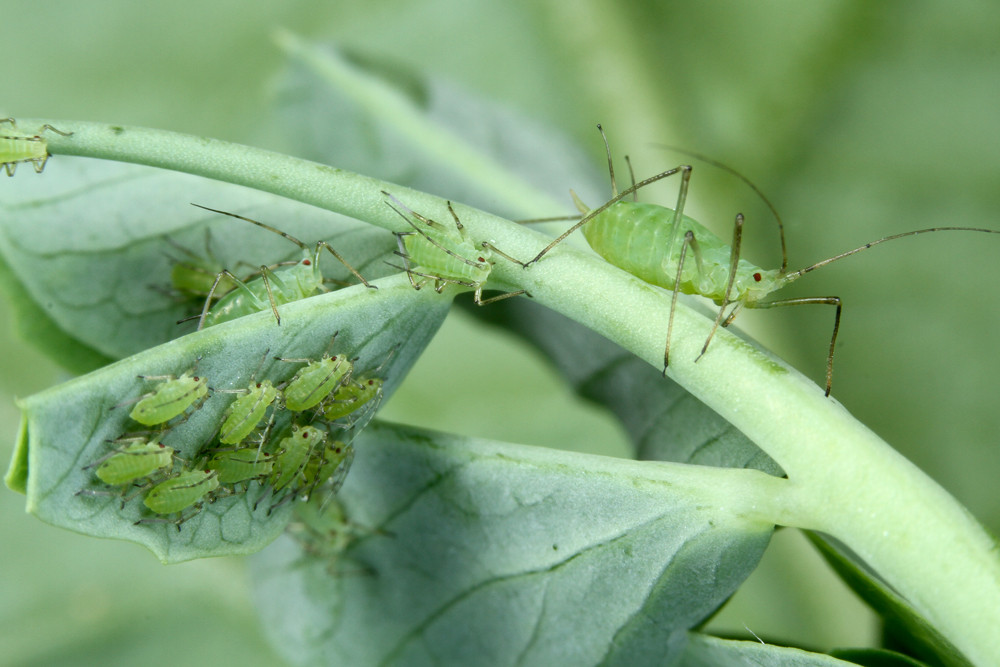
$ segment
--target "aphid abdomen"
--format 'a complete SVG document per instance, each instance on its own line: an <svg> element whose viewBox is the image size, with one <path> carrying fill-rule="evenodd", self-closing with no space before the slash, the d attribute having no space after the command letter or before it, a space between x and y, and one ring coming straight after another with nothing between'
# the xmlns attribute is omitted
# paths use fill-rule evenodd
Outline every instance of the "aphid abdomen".
<svg viewBox="0 0 1000 667"><path fill-rule="evenodd" d="M417 271L422 271L435 276L471 285L482 284L488 277L491 269L483 250L478 251L471 243L454 237L457 231L447 233L434 229L429 235L438 246L417 232L404 237L404 245L410 261Z"/></svg>

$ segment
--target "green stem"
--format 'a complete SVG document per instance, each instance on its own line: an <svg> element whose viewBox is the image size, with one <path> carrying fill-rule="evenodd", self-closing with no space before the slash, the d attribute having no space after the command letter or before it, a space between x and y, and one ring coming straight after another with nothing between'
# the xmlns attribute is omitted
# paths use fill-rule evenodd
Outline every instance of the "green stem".
<svg viewBox="0 0 1000 667"><path fill-rule="evenodd" d="M1000 644L992 639L1000 622L1000 564L996 542L946 491L856 420L814 384L769 354L723 330L716 334L708 354L694 364L712 321L681 304L675 315L670 376L737 427L780 464L789 477L786 484L759 506L757 519L830 533L854 550L976 665L1000 665ZM52 120L57 128L75 133L67 138L47 132L50 152L133 162L182 171L260 189L344 214L393 230L402 230L402 220L384 204L383 190L388 190L419 212L434 218L446 214L443 199L327 166L243 146L161 131ZM657 367L661 366L670 295L594 257L562 246L528 269L498 258L491 277L504 287L525 289L539 302L601 333ZM474 239L489 240L514 257L530 258L546 243L544 236L472 208L455 206ZM46 121L19 121L19 127L39 126Z"/></svg>

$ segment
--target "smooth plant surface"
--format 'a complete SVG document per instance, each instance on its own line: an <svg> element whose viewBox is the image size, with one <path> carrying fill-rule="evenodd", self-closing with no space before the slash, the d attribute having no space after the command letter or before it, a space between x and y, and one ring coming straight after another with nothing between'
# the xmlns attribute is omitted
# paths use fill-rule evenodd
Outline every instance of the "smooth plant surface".
<svg viewBox="0 0 1000 667"><path fill-rule="evenodd" d="M21 172L3 199L3 255L23 322L51 333L37 342L87 375L20 401L25 420L7 484L28 493L29 510L50 522L94 535L122 537L145 544L165 561L258 551L290 525L294 530L255 557L252 575L261 619L279 652L292 663L457 662L477 659L527 664L676 661L680 664L844 664L841 658L707 636L697 629L739 586L759 560L775 524L831 534L874 569L880 579L819 537L843 576L902 634L902 644L934 664L992 664L995 648L985 639L996 622L996 543L948 495L790 368L755 345L722 333L701 363L692 363L711 321L683 307L678 314L678 361L669 371L681 386L662 380L656 368L669 296L575 250L561 250L528 271L496 261L488 288L528 291L534 303L500 303L484 314L543 349L582 392L614 409L642 457L662 463L608 459L459 437L404 426L372 424L355 440L358 456L337 499L341 521L318 525L293 504L255 506L249 494L218 498L181 526L136 523L140 502L75 495L93 481L85 467L130 429L122 403L149 390L138 375L181 374L196 362L214 388L245 388L266 349L275 357L320 358L334 330L362 369L382 368L387 398L439 326L457 289L418 291L389 265L396 231L406 231L379 193L388 189L428 218L449 220L444 200L394 184L239 146L130 127L52 120L73 135L50 139L54 158L36 182ZM296 255L283 246L266 247L254 230L207 220L188 200L237 211L282 226L314 222L312 233L294 227L297 238L330 240L380 289L350 287L282 306L280 327L268 311L192 334L176 323L198 304L169 292L172 239L199 250L209 227L222 263L275 264ZM315 74L337 73L340 87L374 117L386 93L394 102L387 126L425 122L427 142L409 150L448 154L435 120L401 104L398 91L337 55L285 34L281 42ZM545 243L541 235L455 202L470 235L525 259ZM189 458L217 426L229 401L218 393L169 433ZM455 152L457 165L492 186L503 169L482 154ZM506 185L509 207L535 213L548 196ZM249 186L256 192L164 170L71 158L69 154L158 166ZM165 192L157 218L131 215L150 192ZM359 219L335 226L334 215L278 200L263 190ZM274 360L260 372L278 384L295 371ZM845 661L876 660L873 653L842 654ZM470 384L489 380L470 370Z"/></svg>

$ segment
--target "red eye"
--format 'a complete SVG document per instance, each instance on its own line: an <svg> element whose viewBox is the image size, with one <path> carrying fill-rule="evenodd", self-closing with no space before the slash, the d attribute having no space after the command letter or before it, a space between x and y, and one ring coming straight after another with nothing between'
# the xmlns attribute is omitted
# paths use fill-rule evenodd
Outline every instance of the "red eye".
<svg viewBox="0 0 1000 667"><path fill-rule="evenodd" d="M302 264L306 266L310 266L311 265L311 261L307 259L302 260Z"/></svg>
<svg viewBox="0 0 1000 667"><path fill-rule="evenodd" d="M756 282L760 282L762 279L762 275L758 272L757 272L753 274L753 277Z"/></svg>

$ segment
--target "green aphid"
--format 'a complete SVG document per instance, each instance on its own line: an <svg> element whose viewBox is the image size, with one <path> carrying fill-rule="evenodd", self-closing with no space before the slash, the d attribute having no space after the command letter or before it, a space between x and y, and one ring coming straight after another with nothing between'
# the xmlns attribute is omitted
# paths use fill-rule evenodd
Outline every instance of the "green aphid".
<svg viewBox="0 0 1000 667"><path fill-rule="evenodd" d="M358 414L360 410L374 401L381 398L383 380L379 378L369 378L362 380L352 380L338 387L320 407L324 421L333 421Z"/></svg>
<svg viewBox="0 0 1000 667"><path fill-rule="evenodd" d="M305 471L313 452L323 445L327 437L327 432L311 426L303 426L293 425L288 436L281 439L278 445L278 450L274 457L273 471L270 482L276 493L289 488L294 496L306 485Z"/></svg>
<svg viewBox="0 0 1000 667"><path fill-rule="evenodd" d="M218 473L213 470L193 470L181 473L157 484L150 490L143 501L147 508L159 515L179 514L178 520L172 521L158 518L140 520L135 523L148 523L163 522L174 523L179 530L182 523L189 519L200 511L203 500L219 487ZM184 515L182 511L195 506L191 513Z"/></svg>
<svg viewBox="0 0 1000 667"><path fill-rule="evenodd" d="M31 163L36 173L41 173L50 155L47 146L47 141L40 135L46 131L51 131L64 136L72 136L72 132L63 132L47 124L41 127L38 134L32 135L25 135L18 132L16 123L13 118L0 119L0 125L7 123L10 127L7 134L0 134L0 164L6 171L8 176L12 177L15 173L17 165L21 163Z"/></svg>
<svg viewBox="0 0 1000 667"><path fill-rule="evenodd" d="M385 202L413 228L412 232L396 233L398 245L397 255L404 259L404 267L414 288L420 289L429 282L433 282L435 290L441 292L447 284L460 285L474 290L474 302L480 306L523 294L525 289L482 300L481 295L493 267L493 252L510 261L521 263L484 241L477 245L468 235L449 201L446 206L456 225L453 229L414 211L387 192L383 191L384 195L396 204ZM422 278L416 281L415 276Z"/></svg>
<svg viewBox="0 0 1000 667"><path fill-rule="evenodd" d="M240 443L253 432L265 417L267 410L275 401L279 394L279 390L267 379L250 386L243 395L235 399L226 410L224 420L219 432L219 442L223 444L235 445Z"/></svg>
<svg viewBox="0 0 1000 667"><path fill-rule="evenodd" d="M334 249L324 241L318 241L313 253L306 244L292 236L267 224L232 213L193 204L197 207L245 221L277 234L302 248L302 259L289 265L281 265L274 267L261 266L259 272L259 277L245 282L227 270L218 273L212 286L209 290L199 322L198 330L271 308L276 321L280 325L280 317L277 306L309 297L326 290L323 275L319 266L321 251L325 248L335 257L366 287L376 289ZM213 305L213 298L224 291L218 286L227 280L236 286L225 294Z"/></svg>
<svg viewBox="0 0 1000 667"><path fill-rule="evenodd" d="M331 355L327 351L320 360L277 358L283 362L306 363L282 389L283 406L294 412L300 412L315 407L345 382L349 381L353 368L353 363L344 355ZM335 333L329 347L331 347L336 338Z"/></svg>
<svg viewBox="0 0 1000 667"><path fill-rule="evenodd" d="M152 426L163 424L184 413L194 405L196 410L206 398L208 393L207 378L193 375L193 371L187 371L178 378L172 375L138 376L146 380L164 380L153 391L141 397L129 414L132 419L143 425Z"/></svg>
<svg viewBox="0 0 1000 667"><path fill-rule="evenodd" d="M344 481L353 461L354 455L354 449L352 445L339 441L328 442L321 453L317 452L310 459L304 468L303 479L305 490L303 495L312 500L319 490L323 492L323 498L317 501L322 503L327 501L338 492Z"/></svg>
<svg viewBox="0 0 1000 667"><path fill-rule="evenodd" d="M243 482L264 480L272 474L274 465L274 455L258 451L256 447L227 451L222 451L215 453L205 466L206 470L216 471L219 484L231 485Z"/></svg>
<svg viewBox="0 0 1000 667"><path fill-rule="evenodd" d="M100 462L95 471L96 476L104 483L112 486L127 485L159 473L168 473L173 466L176 450L161 443L155 438L151 440L138 439L122 447L117 448Z"/></svg>
<svg viewBox="0 0 1000 667"><path fill-rule="evenodd" d="M813 304L836 306L836 311L827 360L825 395L831 395L833 356L840 323L842 305L840 297L807 297L767 300L772 293L816 269L884 242L908 236L940 231L968 231L998 234L1000 230L960 227L938 227L906 232L885 237L795 271L788 271L783 227L778 219L783 262L779 269L762 269L740 258L744 216L736 214L732 241L729 245L701 224L683 214L692 167L687 164L667 170L633 185L619 193L615 181L610 149L604 137L611 179L613 198L592 210L573 195L583 217L522 266L526 268L539 260L580 227L589 245L608 262L653 285L673 291L664 349L664 374L669 364L671 336L678 293L706 296L720 306L717 317L697 359L705 354L718 327L729 325L743 308L764 308ZM677 173L682 177L675 209L626 199L643 187ZM749 181L729 168L709 160L713 164L733 173L761 194Z"/></svg>

